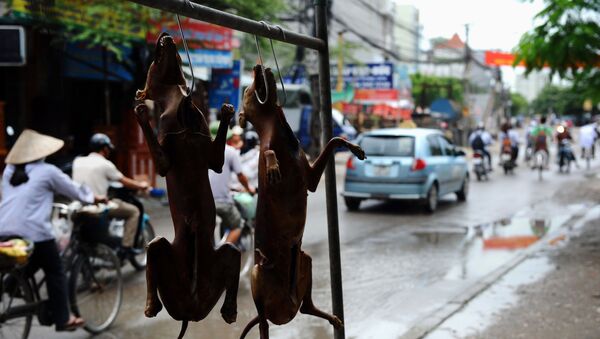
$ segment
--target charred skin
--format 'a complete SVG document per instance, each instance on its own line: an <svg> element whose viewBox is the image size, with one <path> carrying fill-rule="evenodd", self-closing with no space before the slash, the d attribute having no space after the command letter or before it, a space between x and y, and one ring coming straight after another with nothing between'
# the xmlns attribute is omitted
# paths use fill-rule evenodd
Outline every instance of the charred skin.
<svg viewBox="0 0 600 339"><path fill-rule="evenodd" d="M216 216L214 201L208 178L208 169L220 172L223 166L225 141L228 123L235 113L232 105L224 105L221 109L222 120L215 141L211 140L207 124L203 114L193 103L190 96L186 96L187 90L176 45L168 34L162 33L157 42L154 59L149 69L145 88L137 93L136 100L154 100L161 111L159 130L160 142L150 124L148 109L142 102L135 109L136 116L160 175L165 176L175 237L171 243L163 237L156 238L148 244L146 276L147 284L146 317L154 317L163 307L174 319L183 321L182 334L186 331L187 321L198 321L207 317L225 290L225 298L221 311L223 319L229 323L236 321L237 309L236 299L239 279L240 251L228 243L216 249L212 246Z"/></svg>
<svg viewBox="0 0 600 339"><path fill-rule="evenodd" d="M252 294L259 315L247 325L242 334L242 339L256 323L260 325L260 339L268 338L268 321L280 325L287 323L295 317L298 311L328 320L335 328L343 326L342 321L335 316L321 311L312 303L312 258L301 250L302 238L306 221L307 191L315 191L330 156L337 147L348 147L359 159L364 159L364 153L360 147L339 138L331 139L320 156L311 165L308 161L285 117L282 108L278 105L275 79L270 69L265 70L268 96L265 104L260 104L257 99L257 94L263 101L267 95L261 66L257 65L254 69L254 82L244 91L243 112L240 116L240 126L249 121L256 128L260 141L258 204L256 214L255 247L255 265L252 272Z"/></svg>

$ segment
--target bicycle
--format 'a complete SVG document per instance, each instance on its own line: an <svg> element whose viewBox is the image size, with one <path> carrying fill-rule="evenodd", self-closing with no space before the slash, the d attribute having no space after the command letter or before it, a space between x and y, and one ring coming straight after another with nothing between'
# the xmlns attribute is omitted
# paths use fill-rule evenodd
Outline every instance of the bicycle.
<svg viewBox="0 0 600 339"><path fill-rule="evenodd" d="M113 251L106 245L83 240L80 227L74 227L69 244L62 254L62 258L67 276L69 297L71 309L74 314L85 319L86 323L84 329L91 333L99 333L107 329L115 320L120 309L123 296L123 282L120 268L121 264L119 259ZM48 300L42 297L41 288L45 283L45 277L37 278L35 274L29 275L25 272L26 264L4 265L0 269L0 338L28 338L34 316L36 316L40 324L44 326L49 326L53 325L47 306ZM59 209L64 213L71 213L67 205L55 204L54 208Z"/></svg>

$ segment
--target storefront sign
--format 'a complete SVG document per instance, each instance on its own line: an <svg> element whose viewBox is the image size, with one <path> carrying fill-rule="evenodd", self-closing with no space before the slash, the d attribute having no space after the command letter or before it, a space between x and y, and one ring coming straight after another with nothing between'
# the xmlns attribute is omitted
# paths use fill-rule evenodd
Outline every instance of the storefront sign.
<svg viewBox="0 0 600 339"><path fill-rule="evenodd" d="M231 29L188 18L181 19L181 26L189 48L194 49L232 50L238 43L233 37L233 30ZM179 27L175 21L171 21L159 23L155 25L158 32L167 32L173 37L176 43L181 43L181 35ZM148 42L153 43L158 39L156 34L149 33L147 37Z"/></svg>
<svg viewBox="0 0 600 339"><path fill-rule="evenodd" d="M206 67L215 69L226 68L231 68L233 65L233 56L231 51L212 50L202 49L196 50L190 50L190 56L191 60L194 67ZM180 50L179 53L185 65L188 62L187 55L184 50Z"/></svg>
<svg viewBox="0 0 600 339"><path fill-rule="evenodd" d="M240 94L241 96L240 90L241 68L241 63L238 59L233 62L233 67L228 69L214 69L212 72L212 76L209 91L209 107L212 109L219 109L223 103L228 103L233 105L236 110L239 110Z"/></svg>
<svg viewBox="0 0 600 339"><path fill-rule="evenodd" d="M131 18L137 16L133 12L134 8L132 6L130 15L123 16L117 12L107 11L90 15L85 10L89 0L55 0L51 1L27 0L12 0L10 7L11 12L16 16L27 19L34 19L42 16L46 20L54 21L59 23L89 27L95 27L98 22L108 22L108 31L130 37L143 39L146 34L141 25Z"/></svg>
<svg viewBox="0 0 600 339"><path fill-rule="evenodd" d="M515 59L515 54L493 51L485 51L485 64L491 66L513 66ZM520 61L518 65L522 66L524 62Z"/></svg>
<svg viewBox="0 0 600 339"><path fill-rule="evenodd" d="M394 68L392 63L369 63L367 64L345 64L343 70L343 79L346 84L359 89L389 89L393 88L393 72ZM337 83L338 70L336 65L332 65L331 70L332 82L333 84Z"/></svg>

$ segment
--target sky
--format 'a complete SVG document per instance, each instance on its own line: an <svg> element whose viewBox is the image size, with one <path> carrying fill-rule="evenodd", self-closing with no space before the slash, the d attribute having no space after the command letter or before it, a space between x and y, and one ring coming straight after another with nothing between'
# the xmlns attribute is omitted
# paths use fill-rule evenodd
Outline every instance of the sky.
<svg viewBox="0 0 600 339"><path fill-rule="evenodd" d="M429 38L442 37L450 38L454 33L458 33L461 39L465 40L465 24L469 24L469 43L472 48L478 50L499 50L510 52L518 43L522 34L534 28L534 16L544 8L541 0L536 0L532 2L517 0L395 0L399 4L409 4L415 6L419 11L419 17L420 23L423 27L422 34L423 38L421 48L429 49ZM505 82L513 87L515 74L523 73L523 69L508 67L502 67Z"/></svg>

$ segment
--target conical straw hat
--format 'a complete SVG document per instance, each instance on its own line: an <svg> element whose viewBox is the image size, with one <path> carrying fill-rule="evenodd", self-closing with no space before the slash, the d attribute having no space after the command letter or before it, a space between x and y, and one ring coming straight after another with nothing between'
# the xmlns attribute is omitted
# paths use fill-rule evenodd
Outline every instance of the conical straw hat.
<svg viewBox="0 0 600 339"><path fill-rule="evenodd" d="M5 162L7 164L15 164L13 165L23 164L42 159L43 158L54 153L62 148L64 144L64 141L50 136L44 135L29 129L25 129L21 134L7 156Z"/></svg>

